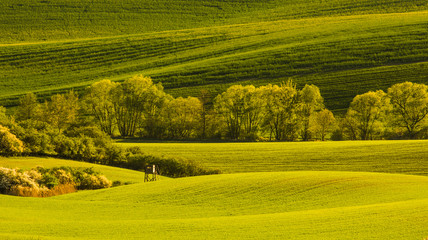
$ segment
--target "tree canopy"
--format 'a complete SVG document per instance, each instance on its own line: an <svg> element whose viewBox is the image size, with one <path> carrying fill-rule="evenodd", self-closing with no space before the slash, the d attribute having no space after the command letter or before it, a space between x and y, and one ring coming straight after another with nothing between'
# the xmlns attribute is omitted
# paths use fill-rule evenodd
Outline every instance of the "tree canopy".
<svg viewBox="0 0 428 240"><path fill-rule="evenodd" d="M428 87L427 85L408 82L403 82L405 83L396 84L389 88L387 94L389 98L392 105L392 113L394 117L391 121L397 126L406 129L406 135L410 138L415 138L417 134L422 128L424 124L426 124L428 112Z"/></svg>
<svg viewBox="0 0 428 240"><path fill-rule="evenodd" d="M33 93L23 96L13 118L8 117L4 108L0 107L0 123L5 122L12 125L14 119L27 129L18 131L29 142L50 146L47 140L49 136L39 133L40 130L47 131L67 132L81 125L94 124L103 132L110 136L131 137L139 137L151 139L205 139L209 138L252 141L257 140L294 141L325 140L334 135L334 139L365 140L407 138L421 138L428 135L428 86L409 82L392 85L385 94L383 90L371 91L355 96L345 115L335 115L324 106L324 100L318 87L314 85L305 85L301 90L290 80L279 85L268 85L257 87L250 85L234 85L213 98L208 91L202 90L199 97L181 97L175 98L165 93L161 83L154 83L150 77L138 75L121 82L115 82L104 80L97 82L88 87L80 101L75 91L55 95L41 105ZM45 153L56 151L52 148L43 146ZM39 151L30 147L26 151ZM29 133L27 138L25 131Z"/></svg>

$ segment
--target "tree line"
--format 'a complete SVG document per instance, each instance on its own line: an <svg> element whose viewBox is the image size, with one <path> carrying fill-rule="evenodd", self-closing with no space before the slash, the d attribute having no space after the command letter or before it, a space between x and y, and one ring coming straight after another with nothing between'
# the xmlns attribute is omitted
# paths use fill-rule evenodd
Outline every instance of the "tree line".
<svg viewBox="0 0 428 240"><path fill-rule="evenodd" d="M123 148L116 145L105 129L101 130L97 117L91 115L85 97L79 99L75 92L71 91L65 94L58 94L51 97L49 101L39 103L35 95L30 93L20 99L20 103L13 115L6 115L6 109L0 106L0 156L43 156L56 157L138 170L144 170L146 165L155 164L160 175L171 177L180 177L213 174L217 174L221 171L214 169L207 169L196 162L181 158L157 156L146 153L140 147ZM116 132L118 127L114 125L112 133ZM128 127L129 122L125 122L123 126ZM137 111L132 114L142 114ZM133 115L126 112L127 116Z"/></svg>
<svg viewBox="0 0 428 240"><path fill-rule="evenodd" d="M418 138L428 138L428 89L427 85L408 82L393 85L385 92L381 90L367 92L354 98L345 114L336 116L324 106L324 100L318 87L314 85L305 85L301 90L291 81L278 85L271 84L259 87L236 85L230 87L224 92L214 97L208 90L201 91L198 97L175 98L165 92L160 82L156 84L148 77L138 75L119 83L104 79L89 86L81 99L73 92L51 96L51 100L40 104L34 94L30 93L20 99L20 103L13 117L18 121L26 121L32 119L47 123L60 133L83 117L97 126L108 135L124 137L138 137L150 139L209 139L293 141L300 140L360 140Z"/></svg>

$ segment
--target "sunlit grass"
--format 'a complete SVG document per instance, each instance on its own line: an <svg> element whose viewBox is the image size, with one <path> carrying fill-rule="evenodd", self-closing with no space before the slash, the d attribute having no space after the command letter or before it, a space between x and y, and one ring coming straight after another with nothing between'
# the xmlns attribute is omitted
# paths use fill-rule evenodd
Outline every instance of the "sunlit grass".
<svg viewBox="0 0 428 240"><path fill-rule="evenodd" d="M328 17L226 25L222 26L100 38L30 44L6 45L0 46L0 71L2 78L0 84L0 98L3 105L14 105L19 96L29 91L38 92L41 99L57 92L73 88L80 90L91 83L105 78L120 81L136 74L151 76L156 82L162 82L168 92L176 96L197 95L199 90L205 88L216 94L232 84L248 84L263 85L269 83L279 83L291 77L300 87L307 83L318 85L329 109L345 109L354 96L372 90L385 89L396 83L405 81L426 82L427 65L426 28L428 12L405 13Z"/></svg>
<svg viewBox="0 0 428 240"><path fill-rule="evenodd" d="M157 239L217 239L221 238L244 239L262 238L267 239L310 239L314 238L329 239L418 239L426 234L426 215L428 211L428 184L427 177L371 173L327 172L286 172L282 173L252 173L210 176L175 179L143 184L137 184L110 189L84 192L45 199L34 199L0 196L0 228L1 236L16 239L38 238L43 239L141 239L141 231Z"/></svg>
<svg viewBox="0 0 428 240"><path fill-rule="evenodd" d="M324 16L338 16L362 14L408 12L428 10L428 4L422 0L403 1L385 0L380 3L367 0L354 1L347 0L311 1L302 0L252 1L240 0L228 1L214 0L210 1L188 0L177 0L173 1L165 0L125 0L120 2L113 0L94 1L78 0L29 0L21 2L5 1L0 2L0 42L10 43L36 41L46 41L60 39L70 39L90 37L111 36L203 27L229 24L279 20L284 19L297 19Z"/></svg>
<svg viewBox="0 0 428 240"><path fill-rule="evenodd" d="M165 143L133 142L121 141L117 144L124 147L138 146L148 153L169 156L182 157L200 162L204 166L232 173L237 172L263 172L304 170L325 171L353 171L399 173L423 175L428 175L428 141L423 140L419 141L355 141L333 142L278 142L256 143Z"/></svg>

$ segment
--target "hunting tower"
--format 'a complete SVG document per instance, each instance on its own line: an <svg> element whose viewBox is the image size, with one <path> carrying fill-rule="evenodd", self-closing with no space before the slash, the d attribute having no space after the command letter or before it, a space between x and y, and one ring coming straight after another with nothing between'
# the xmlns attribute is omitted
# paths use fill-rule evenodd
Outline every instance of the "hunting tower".
<svg viewBox="0 0 428 240"><path fill-rule="evenodd" d="M144 182L156 181L157 179L157 170L156 165L147 165L145 168L145 173Z"/></svg>

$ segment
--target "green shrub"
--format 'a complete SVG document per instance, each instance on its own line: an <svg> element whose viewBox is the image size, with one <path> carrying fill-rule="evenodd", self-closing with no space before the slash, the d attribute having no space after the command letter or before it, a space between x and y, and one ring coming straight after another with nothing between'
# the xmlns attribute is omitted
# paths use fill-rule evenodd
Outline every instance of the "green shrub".
<svg viewBox="0 0 428 240"><path fill-rule="evenodd" d="M150 155L138 153L128 157L128 161L126 163L123 167L124 167L136 170L143 170L145 166L153 164L157 166L158 174L165 176L177 178L178 177L182 177L202 175L217 174L222 172L219 170L209 170L205 169L195 162L190 160L173 158L161 157Z"/></svg>
<svg viewBox="0 0 428 240"><path fill-rule="evenodd" d="M31 155L55 155L54 146L52 140L52 136L56 135L56 131L53 130L51 126L46 123L40 121L28 119L29 120L21 121L20 120L19 125L16 123L10 125L11 132L15 134L24 144L25 147L24 154Z"/></svg>
<svg viewBox="0 0 428 240"><path fill-rule="evenodd" d="M38 167L29 171L24 171L16 169L0 168L0 193L22 196L41 197L51 196L73 192L77 190L95 189L108 188L112 186L112 182L105 177L96 172L91 168L82 169L78 168L65 167L51 168L52 169Z"/></svg>
<svg viewBox="0 0 428 240"><path fill-rule="evenodd" d="M71 172L68 172L63 169L56 169L58 170L54 171L55 176L58 181L59 184L73 184L74 186L75 182Z"/></svg>
<svg viewBox="0 0 428 240"><path fill-rule="evenodd" d="M11 169L0 167L0 193L4 194L8 194L13 188L13 187L17 186L33 188L38 188L39 186L38 182L36 181L40 180L39 175L24 172L17 169ZM35 176L38 176L35 178L31 178Z"/></svg>
<svg viewBox="0 0 428 240"><path fill-rule="evenodd" d="M82 189L80 190L87 189L97 189L108 188L112 186L112 182L108 180L105 176L99 176L87 174L83 174L83 178L78 187L78 189Z"/></svg>
<svg viewBox="0 0 428 240"><path fill-rule="evenodd" d="M18 139L15 135L10 132L9 129L0 125L0 154L2 155L11 156L20 154L24 152L24 145L22 141Z"/></svg>
<svg viewBox="0 0 428 240"><path fill-rule="evenodd" d="M123 185L123 183L121 181L117 180L115 181L114 182L113 180L112 187L115 187Z"/></svg>
<svg viewBox="0 0 428 240"><path fill-rule="evenodd" d="M47 187L47 188L51 189L59 184L59 182L57 178L55 176L48 173L47 173L43 175L41 183Z"/></svg>

